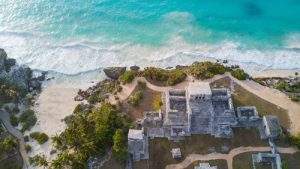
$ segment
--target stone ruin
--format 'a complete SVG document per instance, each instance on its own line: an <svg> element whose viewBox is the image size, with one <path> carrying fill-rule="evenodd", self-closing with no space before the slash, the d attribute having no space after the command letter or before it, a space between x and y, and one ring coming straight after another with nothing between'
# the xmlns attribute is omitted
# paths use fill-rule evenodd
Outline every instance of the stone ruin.
<svg viewBox="0 0 300 169"><path fill-rule="evenodd" d="M162 98L163 105L161 111L155 112L144 112L143 118L137 121L139 129L143 135L140 140L144 141L143 145L147 145L147 138L168 138L169 140L178 141L184 139L184 137L190 136L193 134L209 134L215 137L226 138L233 138L233 128L238 127L250 128L253 127L257 128L260 134L261 139L274 138L278 137L281 132L281 128L277 120L276 116L264 116L263 118L259 117L258 113L255 107L237 107L235 112L232 100L231 92L230 89L224 88L215 88L211 89L209 83L196 82L198 83L190 83L186 89L171 89L163 93ZM129 152L134 156L134 160L140 159L137 154L141 154L141 157L148 157L148 155L144 156L136 148L139 144L134 143L138 140L134 140L130 131L128 136Z"/></svg>

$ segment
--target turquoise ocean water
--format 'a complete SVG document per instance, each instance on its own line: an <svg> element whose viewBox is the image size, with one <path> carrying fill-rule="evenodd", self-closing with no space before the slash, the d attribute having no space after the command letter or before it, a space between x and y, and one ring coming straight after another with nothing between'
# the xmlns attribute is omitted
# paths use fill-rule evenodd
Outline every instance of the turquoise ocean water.
<svg viewBox="0 0 300 169"><path fill-rule="evenodd" d="M156 65L164 67L177 64L189 64L196 60L226 59L242 65L246 68L252 66L262 69L295 69L300 68L300 0L187 0L43 0L0 0L0 47L5 49L11 57L17 58L19 62L40 70L49 70L66 74L74 74L94 70L100 67L119 65Z"/></svg>

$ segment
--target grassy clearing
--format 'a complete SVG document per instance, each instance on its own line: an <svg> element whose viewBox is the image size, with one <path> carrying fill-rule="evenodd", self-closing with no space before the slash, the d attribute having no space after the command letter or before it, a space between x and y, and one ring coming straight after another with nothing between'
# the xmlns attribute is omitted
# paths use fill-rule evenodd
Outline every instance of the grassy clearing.
<svg viewBox="0 0 300 169"><path fill-rule="evenodd" d="M246 152L248 153L243 153L238 155L233 158L233 169L253 169L252 158L252 154L255 154L259 152ZM271 166L267 164L257 164L256 167L258 169L272 169L270 168Z"/></svg>
<svg viewBox="0 0 300 169"><path fill-rule="evenodd" d="M199 164L200 162L203 163L208 163L212 166L217 166L217 168L222 169L228 169L226 160L212 160L208 161L197 161L194 162L186 168L184 169L194 169L195 166L199 166Z"/></svg>
<svg viewBox="0 0 300 169"><path fill-rule="evenodd" d="M129 114L129 116L133 119L142 118L144 110L145 111L153 111L158 109L159 107L159 103L161 100L161 93L159 92L154 91L145 86L138 85L134 90L132 94L130 95L134 95L139 91L143 93L143 97L140 100L138 105L136 107L127 102L130 101L130 97L122 103L121 110L122 108L121 112L125 112Z"/></svg>
<svg viewBox="0 0 300 169"><path fill-rule="evenodd" d="M299 169L300 165L300 152L296 153L291 155L292 154L281 154L282 163L283 162L285 162L288 168L289 169Z"/></svg>
<svg viewBox="0 0 300 169"><path fill-rule="evenodd" d="M251 129L235 128L234 131L234 139L215 138L209 135L193 135L190 137L186 137L184 140L177 142L170 141L166 139L156 139L150 140L150 158L149 162L150 168L158 169L163 168L167 165L177 163L181 161L188 155L192 153L202 154L206 154L210 153L208 148L214 147L217 152L221 152L221 146L224 145L229 146L231 149L242 146L268 146L267 140L261 140L258 133L256 129ZM181 150L182 154L182 159L178 160L173 159L170 152L172 148L177 148L178 146Z"/></svg>

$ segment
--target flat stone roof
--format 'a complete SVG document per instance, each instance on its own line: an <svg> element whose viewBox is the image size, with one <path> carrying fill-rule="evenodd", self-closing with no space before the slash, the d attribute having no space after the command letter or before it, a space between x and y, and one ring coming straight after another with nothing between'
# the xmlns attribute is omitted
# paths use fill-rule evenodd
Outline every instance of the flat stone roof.
<svg viewBox="0 0 300 169"><path fill-rule="evenodd" d="M207 95L211 95L212 93L210 86L211 85L207 82L197 82L195 83L189 83L188 88L187 88L189 92L190 95L203 94Z"/></svg>
<svg viewBox="0 0 300 169"><path fill-rule="evenodd" d="M143 134L144 136L143 131L143 130L129 129L128 138L129 139L137 139L142 140L143 138Z"/></svg>

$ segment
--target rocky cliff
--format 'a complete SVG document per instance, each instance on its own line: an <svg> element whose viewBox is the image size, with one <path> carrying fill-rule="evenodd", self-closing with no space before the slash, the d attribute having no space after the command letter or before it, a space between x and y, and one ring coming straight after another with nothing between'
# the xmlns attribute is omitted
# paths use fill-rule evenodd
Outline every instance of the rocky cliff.
<svg viewBox="0 0 300 169"><path fill-rule="evenodd" d="M41 77L35 78L32 77L32 71L29 67L16 65L16 60L7 57L7 53L3 50L5 49L0 49L0 80L3 80L10 84L15 84L22 88L27 90L28 91L36 90L40 90L41 86ZM42 74L43 77L46 74Z"/></svg>

